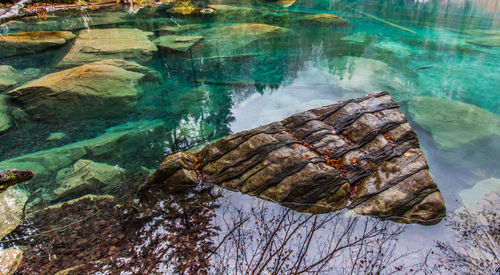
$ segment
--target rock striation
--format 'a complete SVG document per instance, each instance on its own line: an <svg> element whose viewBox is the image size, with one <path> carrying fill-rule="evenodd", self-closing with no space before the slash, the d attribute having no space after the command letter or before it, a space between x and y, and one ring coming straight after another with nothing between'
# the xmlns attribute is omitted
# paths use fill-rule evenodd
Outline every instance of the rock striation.
<svg viewBox="0 0 500 275"><path fill-rule="evenodd" d="M380 92L314 109L294 115L284 120L232 135L207 145L199 153L178 152L167 156L158 169L139 189L139 197L145 201L154 201L166 195L203 182L213 183L222 187L278 203L298 211L312 213L326 213L348 207L357 213L405 223L436 224L446 215L445 206L443 198L429 173L426 158L419 148L418 139L404 116L399 110L399 106L388 93Z"/></svg>

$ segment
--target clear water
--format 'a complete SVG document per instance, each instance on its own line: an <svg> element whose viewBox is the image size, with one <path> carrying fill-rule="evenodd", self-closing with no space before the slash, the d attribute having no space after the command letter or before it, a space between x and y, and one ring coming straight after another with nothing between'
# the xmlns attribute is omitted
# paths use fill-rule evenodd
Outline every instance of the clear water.
<svg viewBox="0 0 500 275"><path fill-rule="evenodd" d="M116 8L91 12L63 13L47 20L27 19L25 24L4 24L0 30L5 33L28 31L69 30L76 33L82 28L135 28L161 36L160 27L191 24L202 24L181 35L208 35L213 28L240 23L255 23L275 25L288 29L286 35L242 45L245 41L230 39L211 48L200 42L185 53L158 51L146 65L162 74L161 86L148 84L141 86L144 92L134 111L112 118L48 122L31 120L16 124L0 136L0 161L101 136L110 128L130 122L159 120L164 125L160 133L143 134L139 141L117 143L113 152L91 159L125 169L127 180L108 190L90 192L111 194L123 200L133 199L136 188L147 176L144 168L155 169L167 153L188 149L231 134L284 118L295 113L379 90L388 91L400 105L416 132L428 160L431 173L444 196L449 214L465 204L458 193L485 179L500 178L500 61L500 5L495 1L343 1L299 0L289 6L251 2L222 3L244 9L237 12L222 12L214 17L178 16L166 15L167 5L157 8L143 8L134 13ZM79 248L83 256L56 261L60 269L80 264L82 258L95 269L80 267L87 272L99 270L105 273L123 269L123 274L170 273L192 273L229 274L259 272L262 262L250 261L253 252L258 257L266 254L260 243L282 217L288 218L290 228L301 228L285 246L293 251L287 259L287 249L279 252L283 266L273 258L261 271L276 274L299 272L322 257L330 239L341 238L342 228L348 228L351 217L336 214L320 216L318 222L306 214L288 213L281 207L242 195L220 190L195 190L178 198L168 198L163 204L175 204L186 213L198 213L206 223L218 226L220 230L204 230L197 236L191 227L180 229L184 222L166 218L161 212L136 214L150 218L134 220L135 230L126 232L136 244L117 242L116 247L135 247L119 257L112 253L89 259L91 247ZM400 229L389 223L358 217L352 235L361 234L367 222L387 238L387 248L396 245L392 255L406 255L393 262L384 262L387 258L375 260L387 266L381 273L441 273L443 260L435 241L446 241L458 250L461 246L454 236L458 231L447 221L434 226L407 225L391 239L386 235ZM441 147L435 135L442 129L429 129L415 121L407 103L417 96L440 98L470 104L456 116L467 116L470 105L489 112L493 118L485 127L494 132L450 149ZM35 68L40 70L40 76L58 70L53 68L71 47L67 46L35 54L0 59L0 65L10 65L20 70ZM375 243L362 247L349 247L324 261L323 274L367 273L374 264L356 265L349 256L360 251L369 260ZM34 237L33 244L45 243L46 247L33 245L22 270L43 273L47 262L35 261L42 255L57 255L62 259L67 251L58 253L52 240ZM42 200L44 193L57 188L55 170L20 186L33 194L29 200L40 202L34 209L48 205ZM293 20L301 16L321 13L335 14L350 21L351 25L322 28ZM30 225L25 223L1 244L8 246L15 244L10 239L19 239L44 230L35 222ZM202 247L209 239L218 253L195 254L181 244L192 242ZM222 192L222 197L201 210L192 198L201 199L206 192ZM200 262L206 255L209 266L183 270L173 263ZM497 36L497 46L477 45L473 40ZM295 264L304 243L310 247L296 269L286 266ZM237 217L249 217L242 230L231 230ZM307 233L323 219L325 224L307 243ZM67 135L59 140L45 141L53 132L63 132ZM448 268L459 274L464 267L449 260ZM276 233L276 247L287 237L287 230ZM181 232L196 239L174 239L172 232ZM429 267L419 267L429 250ZM498 226L493 241L498 249ZM65 228L66 234L84 237ZM99 249L107 249L112 245L104 243ZM121 19L113 21L111 12ZM339 231L332 230L334 224L338 224ZM392 24L377 21L374 16ZM195 3L203 8L208 3Z"/></svg>

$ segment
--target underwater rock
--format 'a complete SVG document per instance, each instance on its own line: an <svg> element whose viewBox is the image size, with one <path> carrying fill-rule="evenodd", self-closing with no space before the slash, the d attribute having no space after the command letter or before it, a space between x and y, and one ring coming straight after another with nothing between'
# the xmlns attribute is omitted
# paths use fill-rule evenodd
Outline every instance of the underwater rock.
<svg viewBox="0 0 500 275"><path fill-rule="evenodd" d="M116 28L110 29L98 29L84 30L80 31L71 49L56 67L59 68L66 68L73 67L88 63L106 59L122 59L141 63L145 63L152 58L153 53L157 51L156 46L148 38L154 34L150 32L145 32L138 29Z"/></svg>
<svg viewBox="0 0 500 275"><path fill-rule="evenodd" d="M167 10L166 12L168 15L177 16L202 17L211 16L215 13L215 10L209 7L205 8L196 8L192 6L186 6L184 7L174 7Z"/></svg>
<svg viewBox="0 0 500 275"><path fill-rule="evenodd" d="M9 98L5 95L0 94L0 133L7 131L12 125L10 116L9 115L9 105L7 101Z"/></svg>
<svg viewBox="0 0 500 275"><path fill-rule="evenodd" d="M301 23L324 27L341 26L352 24L350 22L338 16L331 14L315 14L313 15L309 15L299 19Z"/></svg>
<svg viewBox="0 0 500 275"><path fill-rule="evenodd" d="M238 52L247 47L256 43L261 43L265 41L276 40L282 39L285 35L289 33L289 30L276 26L264 24L235 24L237 25L226 26L213 29L206 31L203 36L204 36L203 44L208 46L210 50L217 52L221 54L226 54Z"/></svg>
<svg viewBox="0 0 500 275"><path fill-rule="evenodd" d="M23 210L24 205L28 198L28 194L24 191L15 187L11 187L4 192L0 193L0 239L2 239L11 232L22 222Z"/></svg>
<svg viewBox="0 0 500 275"><path fill-rule="evenodd" d="M169 35L165 35L158 38L154 40L155 45L160 49L168 49L176 51L185 52L191 48L195 44L203 38L202 36L187 36Z"/></svg>
<svg viewBox="0 0 500 275"><path fill-rule="evenodd" d="M409 111L415 121L424 129L430 132L437 145L443 149L455 149L460 148L467 143L491 136L500 136L500 117L487 111L472 105L440 98L428 97L414 97L408 103Z"/></svg>
<svg viewBox="0 0 500 275"><path fill-rule="evenodd" d="M494 47L500 47L500 31L498 30L480 30L482 31L475 30L477 31L467 32L467 34L471 36L471 38L466 40L468 42L467 43L476 45L489 48Z"/></svg>
<svg viewBox="0 0 500 275"><path fill-rule="evenodd" d="M166 26L162 27L157 30L161 33L159 34L177 34L182 33L199 30L204 28L206 26L202 24L184 24L186 25Z"/></svg>
<svg viewBox="0 0 500 275"><path fill-rule="evenodd" d="M10 275L14 274L17 269L23 258L23 253L21 249L17 247L9 247L11 248L4 249L0 249L0 273L4 275Z"/></svg>
<svg viewBox="0 0 500 275"><path fill-rule="evenodd" d="M495 192L500 192L500 179L494 178L489 178L476 183L472 188L466 189L459 192L458 195L461 199L463 204L466 205L471 204L477 201L488 198L490 193Z"/></svg>
<svg viewBox="0 0 500 275"><path fill-rule="evenodd" d="M88 160L81 159L74 164L71 168L64 168L57 173L56 180L57 188L49 193L42 195L44 201L58 202L77 198L89 194L98 194L105 191L111 187L119 183L125 179L125 170L121 168L103 163L99 163Z"/></svg>
<svg viewBox="0 0 500 275"><path fill-rule="evenodd" d="M19 75L18 77L19 72L11 66L7 65L0 65L0 93L17 84L19 79Z"/></svg>
<svg viewBox="0 0 500 275"><path fill-rule="evenodd" d="M6 160L0 162L0 170L19 169L29 169L34 171L35 177L42 176L47 176L60 170L72 164L81 158L92 159L109 157L116 154L140 152L149 146L151 141L151 136L165 131L165 126L163 121L159 120L147 121L130 122L107 129L105 133L93 139L89 139L50 149L28 154L18 157Z"/></svg>
<svg viewBox="0 0 500 275"><path fill-rule="evenodd" d="M49 137L45 140L47 141L51 141L58 140L62 139L67 136L64 132L57 132L53 133L50 133Z"/></svg>
<svg viewBox="0 0 500 275"><path fill-rule="evenodd" d="M138 83L146 78L154 78L155 74L152 70L134 63L121 60L103 60L47 75L41 78L26 84L7 93L23 105L25 110L33 119L46 121L79 120L91 118L114 117L121 116L134 109L138 98L142 95L142 91L138 88Z"/></svg>
<svg viewBox="0 0 500 275"><path fill-rule="evenodd" d="M60 47L76 37L73 33L66 31L48 31L46 32L33 32L13 33L0 36L0 58L5 57L19 55L33 54L38 52L42 52L50 48Z"/></svg>
<svg viewBox="0 0 500 275"><path fill-rule="evenodd" d="M299 113L284 120L232 135L209 144L196 154L181 152L168 155L157 170L139 189L139 197L146 201L159 199L164 194L203 182L207 182L284 205L297 211L312 213L322 213L334 211L347 207L359 214L368 215L405 223L436 224L446 215L444 200L429 173L425 157L420 150L417 138L403 114L398 109L399 105L384 91Z"/></svg>

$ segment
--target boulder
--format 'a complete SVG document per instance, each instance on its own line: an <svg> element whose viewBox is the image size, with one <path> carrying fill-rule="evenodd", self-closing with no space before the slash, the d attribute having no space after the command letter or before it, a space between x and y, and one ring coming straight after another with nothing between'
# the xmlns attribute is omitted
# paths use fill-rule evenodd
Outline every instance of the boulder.
<svg viewBox="0 0 500 275"><path fill-rule="evenodd" d="M12 125L11 120L9 113L9 105L7 101L8 97L4 95L0 94L0 133L7 131Z"/></svg>
<svg viewBox="0 0 500 275"><path fill-rule="evenodd" d="M159 120L145 121L131 122L110 128L103 134L95 138L89 139L50 149L28 154L18 157L6 160L0 162L0 170L19 169L27 170L28 169L33 170L35 177L48 176L66 167L83 158L102 158L109 157L114 154L119 154L124 152L132 154L141 152L151 144L151 136L157 133L163 133L165 129L164 121Z"/></svg>
<svg viewBox="0 0 500 275"><path fill-rule="evenodd" d="M51 141L60 140L67 136L64 132L53 132L55 133L50 133L49 137L47 137L46 141Z"/></svg>
<svg viewBox="0 0 500 275"><path fill-rule="evenodd" d="M238 24L234 25L215 28L207 31L203 35L204 37L203 44L208 46L210 50L223 54L237 53L240 52L251 45L253 45L267 41L283 39L289 32L287 29L275 26L264 24Z"/></svg>
<svg viewBox="0 0 500 275"><path fill-rule="evenodd" d="M88 160L81 159L74 164L71 168L64 168L57 173L56 180L57 188L46 194L42 195L44 200L53 202L66 201L70 199L74 199L89 194L98 194L104 192L125 179L125 170L121 168L103 163L98 163Z"/></svg>
<svg viewBox="0 0 500 275"><path fill-rule="evenodd" d="M0 239L2 239L16 228L22 221L23 212L23 208L28 198L28 194L20 189L15 187L11 187L4 192L0 193Z"/></svg>
<svg viewBox="0 0 500 275"><path fill-rule="evenodd" d="M460 191L458 195L461 199L463 204L466 205L479 201L483 199L488 199L491 193L496 192L500 192L500 179L494 178L490 178L478 182L471 188Z"/></svg>
<svg viewBox="0 0 500 275"><path fill-rule="evenodd" d="M7 65L0 65L0 93L17 84L19 79L18 72L18 71L11 66Z"/></svg>
<svg viewBox="0 0 500 275"><path fill-rule="evenodd" d="M339 26L350 25L350 22L338 16L331 14L315 14L313 15L308 15L297 20L300 21L298 22L315 26L324 27L332 27Z"/></svg>
<svg viewBox="0 0 500 275"><path fill-rule="evenodd" d="M500 47L500 31L498 30L485 30L477 31L478 30L471 32L467 32L470 38L466 40L467 42L468 43L484 47Z"/></svg>
<svg viewBox="0 0 500 275"><path fill-rule="evenodd" d="M154 34L150 32L145 32L138 29L113 28L111 29L100 29L84 30L80 31L71 49L56 67L61 68L73 67L88 63L106 59L123 59L138 62L143 64L149 61L157 50L156 46L148 38Z"/></svg>
<svg viewBox="0 0 500 275"><path fill-rule="evenodd" d="M75 38L75 36L72 32L66 31L48 31L44 32L33 32L13 33L0 36L0 58L9 56L33 54L44 51L51 48L60 47L64 45L69 41Z"/></svg>
<svg viewBox="0 0 500 275"><path fill-rule="evenodd" d="M408 103L409 111L416 123L431 134L438 146L443 149L457 149L470 142L491 136L500 136L500 116L494 114L472 105L440 98L428 97L414 97Z"/></svg>
<svg viewBox="0 0 500 275"><path fill-rule="evenodd" d="M103 60L47 75L41 78L26 84L7 93L24 106L25 111L37 120L53 121L79 120L92 118L113 117L119 117L133 110L142 92L138 86L139 82L146 78L153 78L156 74L151 70L138 64L121 60Z"/></svg>
<svg viewBox="0 0 500 275"><path fill-rule="evenodd" d="M169 34L178 34L183 33L200 30L200 29L204 28L204 25L200 24L184 24L186 25L170 26L164 26L158 29L161 35L162 34L164 33Z"/></svg>
<svg viewBox="0 0 500 275"><path fill-rule="evenodd" d="M22 261L23 257L23 253L21 249L17 247L12 247L10 248L4 249L0 249L0 273L6 275L13 275Z"/></svg>
<svg viewBox="0 0 500 275"><path fill-rule="evenodd" d="M399 105L384 91L299 113L283 120L229 136L207 145L199 153L178 152L167 156L158 169L139 189L138 196L145 201L156 201L168 194L203 182L207 182L284 205L298 211L312 213L325 213L348 207L357 213L405 223L436 224L446 215L444 200L430 175L424 154L420 151L417 138L403 114L398 109Z"/></svg>
<svg viewBox="0 0 500 275"><path fill-rule="evenodd" d="M158 38L154 40L155 45L160 49L166 49L175 51L184 52L188 51L191 47L203 38L202 36L187 36L169 35L165 35Z"/></svg>

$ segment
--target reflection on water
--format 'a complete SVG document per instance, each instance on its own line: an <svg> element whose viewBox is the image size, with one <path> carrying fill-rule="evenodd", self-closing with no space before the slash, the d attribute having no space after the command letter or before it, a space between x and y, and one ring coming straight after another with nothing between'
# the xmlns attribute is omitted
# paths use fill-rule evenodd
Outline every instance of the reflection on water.
<svg viewBox="0 0 500 275"><path fill-rule="evenodd" d="M0 171L14 168L35 170L35 179L19 186L32 194L24 194L19 214L26 211L26 218L14 232L2 240L2 247L21 246L25 254L19 272L45 274L74 267L74 273L100 271L111 273L127 270L133 273L232 274L237 273L362 273L417 272L438 273L446 269L455 272L491 271L498 262L498 254L475 257L465 255L454 234L466 234L472 243L478 240L489 249L498 250L498 227L490 217L499 210L490 211L484 224L463 224L455 219L433 226L400 226L367 218L355 218L342 212L316 216L298 213L242 195L202 185L173 194L152 205L145 205L135 200L135 190L168 153L192 148L236 132L281 119L295 113L378 90L388 91L398 102L418 135L432 174L444 197L450 214L465 203L479 199L491 199L500 184L499 156L500 150L500 65L500 21L498 1L309 1L194 3L198 9L170 4L143 8L132 14L115 9L90 12L67 12L41 20L29 18L0 25L2 34L29 31L68 30L77 35L97 29L116 29L93 41L80 38L56 47L15 48L13 55L0 51ZM124 99L132 107L122 114L95 119L44 117L30 113L42 99L46 107L56 109L62 106L38 90L38 101L15 96L10 91L68 66L68 61L84 64L86 60L125 59L158 71L161 85L146 81L135 84L137 97ZM80 159L88 160L110 174L119 167L127 180L105 188L99 184L109 182L102 174L78 168L75 163ZM72 184L55 199L62 181L78 183L79 178L98 179L91 185ZM114 197L86 197L71 204L43 209L48 206L88 194L110 195ZM132 79L139 69L117 68L117 79ZM485 243L475 234L486 225L483 235L492 237ZM477 261L491 260L484 269L477 269ZM60 176L69 167L74 172L70 178ZM120 38L124 28L138 29ZM324 13L342 16L342 20L329 16L316 16ZM84 45L76 52L73 45Z"/></svg>

